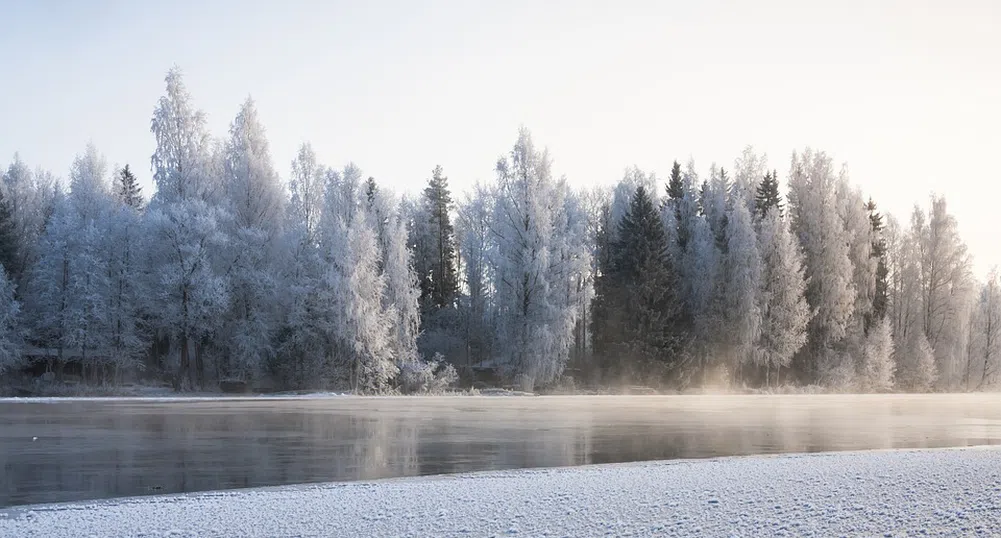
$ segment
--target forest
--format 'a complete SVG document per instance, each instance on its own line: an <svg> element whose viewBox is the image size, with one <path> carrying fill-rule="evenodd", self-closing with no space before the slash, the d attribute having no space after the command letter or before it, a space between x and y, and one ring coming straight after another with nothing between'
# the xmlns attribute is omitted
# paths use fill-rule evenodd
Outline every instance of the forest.
<svg viewBox="0 0 1001 538"><path fill-rule="evenodd" d="M962 391L994 388L1001 354L1001 290L996 272L979 278L944 197L932 195L903 220L882 212L826 153L808 148L793 153L783 177L749 146L729 167L676 162L665 178L631 167L617 183L576 190L552 171L552 159L524 127L495 164L495 178L461 193L451 191L444 168L431 164L422 193L393 193L354 164L327 166L306 142L285 171L275 165L253 101L247 98L223 137L213 137L176 67L167 74L165 92L154 105L149 129L157 144L149 162L155 192L144 195L132 167L112 168L91 144L74 159L66 181L13 157L0 185L0 382L60 382L72 376L91 384L168 383L177 391L214 390L227 381L286 390L341 390L371 394L440 392L449 387L488 383L532 390L584 390L639 385L661 389L817 387L833 391Z"/></svg>

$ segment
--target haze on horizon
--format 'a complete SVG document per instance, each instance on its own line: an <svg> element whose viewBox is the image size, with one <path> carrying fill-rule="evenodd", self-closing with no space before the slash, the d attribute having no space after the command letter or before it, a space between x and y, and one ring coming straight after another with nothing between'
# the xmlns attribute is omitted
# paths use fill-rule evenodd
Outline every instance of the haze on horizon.
<svg viewBox="0 0 1001 538"><path fill-rule="evenodd" d="M851 178L884 209L905 222L914 203L926 205L930 192L944 193L976 260L978 278L1001 259L993 237L1001 222L994 203L999 193L993 156L1001 145L1001 102L997 99L1001 60L1001 4L987 0L940 3L927 1L841 2L821 6L790 1L738 2L531 2L518 0L486 6L460 1L394 2L178 2L174 3L53 1L4 5L6 27L0 35L0 68L7 74L0 104L0 161L5 167L17 151L30 166L41 166L65 178L73 158L91 140L111 163L130 164L152 195L148 158L156 145L148 124L169 67L180 65L197 107L206 110L213 135L223 135L246 95L253 95L268 133L276 167L285 178L299 144L311 141L321 162L337 165L352 161L387 186L415 193L440 163L457 191L492 177L497 157L507 151L522 124L555 156L554 169L577 187L616 182L626 167L636 165L666 179L672 161L694 158L702 175L713 162L729 168L746 144L764 152L784 180L792 151L811 145L848 164Z"/></svg>

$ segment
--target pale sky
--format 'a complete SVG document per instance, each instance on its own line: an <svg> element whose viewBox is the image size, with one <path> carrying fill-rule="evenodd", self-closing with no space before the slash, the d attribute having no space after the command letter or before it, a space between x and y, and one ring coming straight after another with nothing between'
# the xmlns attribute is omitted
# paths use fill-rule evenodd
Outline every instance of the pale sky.
<svg viewBox="0 0 1001 538"><path fill-rule="evenodd" d="M926 204L931 191L945 194L976 259L978 277L1001 259L995 240L1001 228L998 158L1001 142L1001 7L1000 1L627 1L326 1L0 1L0 164L5 168L17 151L30 166L41 166L65 177L74 156L91 140L112 164L131 164L151 194L149 157L155 147L149 120L170 65L179 64L196 105L206 111L213 135L224 135L244 98L253 96L269 135L275 166L285 178L299 144L311 141L322 163L341 166L350 160L394 190L416 192L440 163L457 191L492 177L495 160L512 147L521 124L554 156L554 171L578 186L613 183L633 164L667 178L672 160L694 158L702 175L714 161L729 169L746 144L766 154L784 178L792 150L809 146L829 152L879 205L906 221L913 203Z"/></svg>

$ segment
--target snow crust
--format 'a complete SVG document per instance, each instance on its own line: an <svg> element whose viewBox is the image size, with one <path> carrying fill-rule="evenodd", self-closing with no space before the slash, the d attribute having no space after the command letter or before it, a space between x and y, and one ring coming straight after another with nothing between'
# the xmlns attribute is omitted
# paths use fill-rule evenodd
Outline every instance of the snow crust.
<svg viewBox="0 0 1001 538"><path fill-rule="evenodd" d="M119 499L107 501L37 506L0 511L0 537L206 537L323 536L368 537L451 536L474 537L546 536L559 537L620 536L989 536L1001 529L1001 448L887 451L669 461L540 470L504 471L442 476Z"/></svg>

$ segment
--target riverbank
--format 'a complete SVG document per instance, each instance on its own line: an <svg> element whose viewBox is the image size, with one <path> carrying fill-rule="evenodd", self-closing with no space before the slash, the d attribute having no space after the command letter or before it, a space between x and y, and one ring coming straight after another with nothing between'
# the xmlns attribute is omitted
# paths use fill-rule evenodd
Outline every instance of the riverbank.
<svg viewBox="0 0 1001 538"><path fill-rule="evenodd" d="M141 536L149 537L382 536L742 536L915 535L956 536L989 535L1001 526L1001 449L986 448L855 452L636 463L540 470L502 471L443 476L130 498L105 501L38 506L0 511L0 537Z"/></svg>

